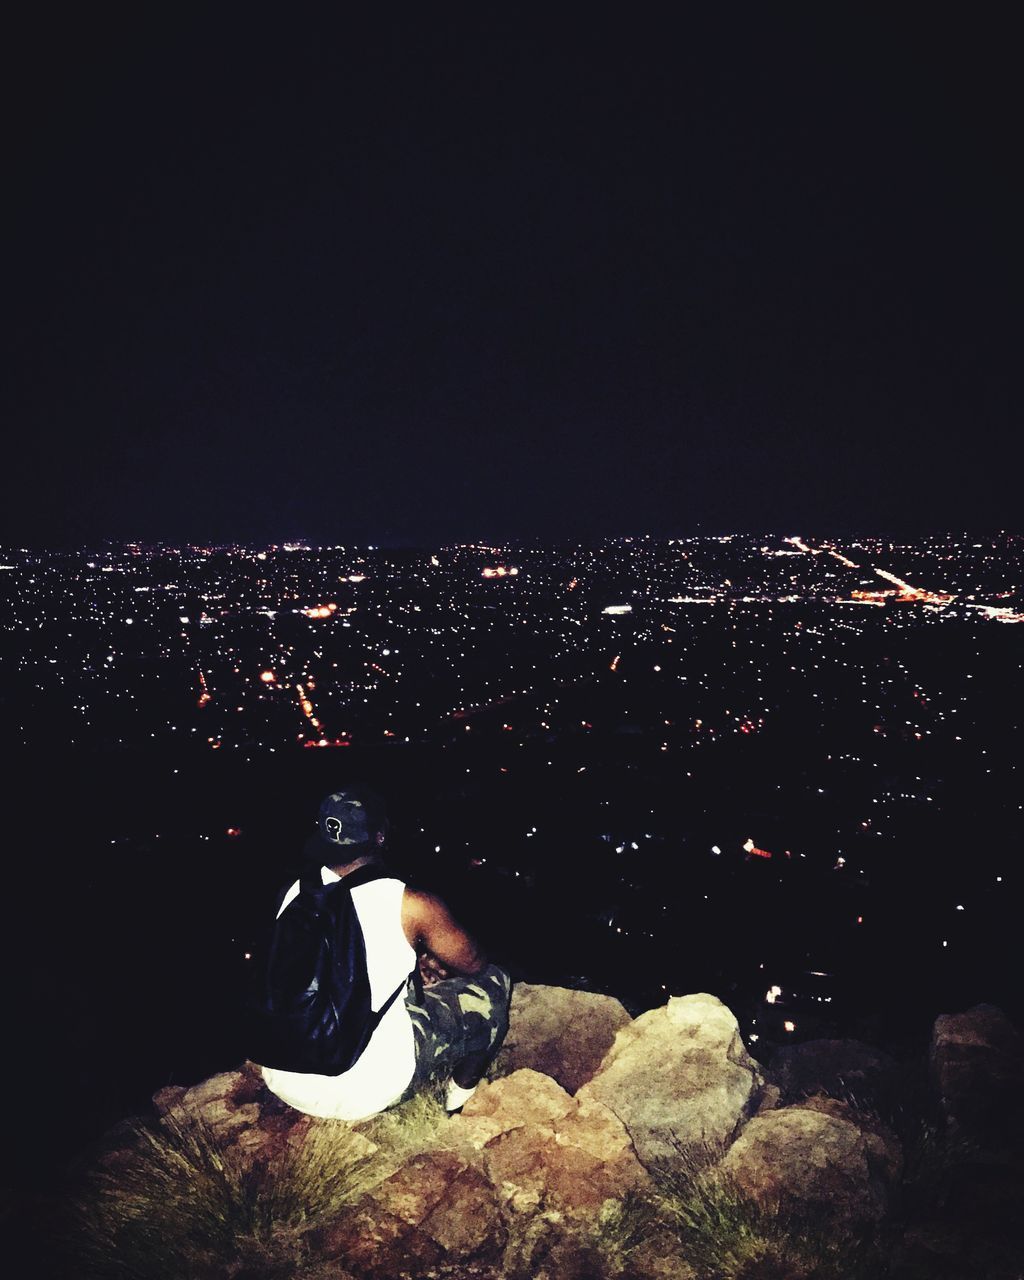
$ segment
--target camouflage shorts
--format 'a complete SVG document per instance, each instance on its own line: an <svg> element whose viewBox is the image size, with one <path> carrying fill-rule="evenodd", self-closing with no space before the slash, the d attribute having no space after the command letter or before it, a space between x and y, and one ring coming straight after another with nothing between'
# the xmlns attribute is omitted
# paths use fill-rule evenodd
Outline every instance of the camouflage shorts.
<svg viewBox="0 0 1024 1280"><path fill-rule="evenodd" d="M479 973L470 977L452 977L425 988L420 996L410 987L406 1002L414 1030L416 1050L416 1069L411 1088L415 1089L430 1080L448 1077L458 1063L471 1056L493 1057L499 1049L507 1031L511 982L509 975L495 965L489 965Z"/></svg>

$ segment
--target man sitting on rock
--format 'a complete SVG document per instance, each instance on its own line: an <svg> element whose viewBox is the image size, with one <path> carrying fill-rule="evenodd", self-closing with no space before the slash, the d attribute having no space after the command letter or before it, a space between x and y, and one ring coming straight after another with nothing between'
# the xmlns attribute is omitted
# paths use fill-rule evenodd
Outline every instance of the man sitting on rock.
<svg viewBox="0 0 1024 1280"><path fill-rule="evenodd" d="M447 1080L446 1109L454 1113L469 1099L500 1046L507 1031L510 979L504 971L488 962L479 947L456 921L440 897L410 888L400 879L381 874L387 825L382 801L365 787L351 786L327 796L320 807L317 832L305 851L320 864L320 878L325 887L367 867L378 870L378 877L362 883L364 873L357 877L350 894L364 939L372 1009L377 1014L404 983L404 992L388 1006L356 1062L338 1076L262 1067L263 1078L271 1091L292 1107L312 1115L356 1122L402 1101L431 1080ZM278 919L299 895L299 880L284 895Z"/></svg>

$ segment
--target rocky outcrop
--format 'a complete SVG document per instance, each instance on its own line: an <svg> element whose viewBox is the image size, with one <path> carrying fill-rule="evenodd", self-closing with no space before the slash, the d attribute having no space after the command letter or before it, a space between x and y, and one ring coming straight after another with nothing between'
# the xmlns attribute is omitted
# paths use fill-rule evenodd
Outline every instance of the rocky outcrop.
<svg viewBox="0 0 1024 1280"><path fill-rule="evenodd" d="M648 1166L676 1155L680 1146L722 1146L731 1140L754 1107L762 1084L761 1072L744 1047L735 1015L715 996L700 994L671 998L666 1006L645 1013L618 1032L614 1043L594 1078L578 1092L580 1097L602 1102L621 1120L629 1132L641 1162Z"/></svg>
<svg viewBox="0 0 1024 1280"><path fill-rule="evenodd" d="M525 986L513 1006L512 1034L497 1077L482 1084L458 1116L448 1118L428 1096L359 1127L302 1116L271 1095L252 1064L155 1095L156 1117L112 1131L97 1161L107 1188L107 1220L116 1222L123 1178L133 1178L131 1204L145 1204L138 1154L157 1133L182 1152L161 1165L161 1197L179 1184L173 1213L155 1211L154 1221L180 1233L178 1272L256 1280L390 1280L401 1277L471 1280L703 1280L707 1277L816 1276L815 1238L838 1275L834 1245L884 1230L891 1241L890 1274L908 1280L928 1274L1007 1280L1024 1273L1024 1242L1015 1235L1024 1170L1008 1143L978 1155L976 1127L969 1146L956 1145L967 1120L1005 1118L1021 1098L1020 1038L1000 1012L984 1007L938 1019L930 1063L955 1141L922 1114L924 1147L907 1152L867 1101L898 1086L901 1076L887 1055L855 1041L822 1041L784 1048L763 1073L743 1047L735 1016L712 995L683 996L632 1021L616 1001L584 993ZM256 1228L261 1215L192 1256L192 1235L219 1216L224 1181L227 1215L246 1198L278 1197L298 1171L298 1201L287 1191L288 1217ZM197 1132L214 1159L192 1170L189 1144ZM178 1227L200 1194L214 1209ZM731 1270L719 1270L715 1252L720 1234ZM318 1195L324 1177L336 1180L338 1194ZM791 1224L801 1238L789 1249ZM310 1212L300 1197L315 1192Z"/></svg>
<svg viewBox="0 0 1024 1280"><path fill-rule="evenodd" d="M521 1068L530 1068L550 1076L572 1094L593 1077L614 1042L616 1033L632 1021L621 1002L611 996L548 986L519 983L513 989L508 1036L495 1064L495 1074L502 1075Z"/></svg>
<svg viewBox="0 0 1024 1280"><path fill-rule="evenodd" d="M353 1276L448 1274L471 1275L478 1265L484 1274L510 1274L571 1276L578 1273L588 1240L605 1205L644 1185L646 1177L622 1123L598 1102L576 1100L549 1076L523 1068L490 1084L483 1084L445 1131L443 1146L416 1155L359 1201L350 1212L318 1235L317 1248L323 1255L341 1260Z"/></svg>

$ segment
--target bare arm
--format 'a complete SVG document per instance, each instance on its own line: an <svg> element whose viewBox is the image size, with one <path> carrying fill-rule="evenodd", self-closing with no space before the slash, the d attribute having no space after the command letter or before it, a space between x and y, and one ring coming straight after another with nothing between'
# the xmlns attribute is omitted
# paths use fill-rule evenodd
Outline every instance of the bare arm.
<svg viewBox="0 0 1024 1280"><path fill-rule="evenodd" d="M424 948L446 968L468 975L476 974L486 965L486 957L471 936L457 923L445 903L435 895L406 888L403 899L402 912L403 929L410 944L416 948Z"/></svg>

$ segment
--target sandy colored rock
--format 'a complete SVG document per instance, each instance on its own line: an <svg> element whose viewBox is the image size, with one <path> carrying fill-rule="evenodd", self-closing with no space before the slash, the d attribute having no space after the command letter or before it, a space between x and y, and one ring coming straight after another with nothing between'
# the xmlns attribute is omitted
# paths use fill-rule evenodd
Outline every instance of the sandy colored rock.
<svg viewBox="0 0 1024 1280"><path fill-rule="evenodd" d="M880 1173L887 1185L895 1185L903 1173L903 1150L898 1138L876 1113L855 1107L841 1100L822 1095L815 1095L792 1105L799 1109L809 1110L841 1120L851 1125L860 1132L865 1141L869 1159L874 1169Z"/></svg>
<svg viewBox="0 0 1024 1280"><path fill-rule="evenodd" d="M713 995L701 994L670 999L666 1006L647 1012L620 1030L597 1075L578 1092L581 1100L591 1098L604 1104L625 1124L641 1161L646 1165L674 1156L678 1144L726 1144L755 1106L762 1081L757 1065L744 1048L735 1015Z"/></svg>
<svg viewBox="0 0 1024 1280"><path fill-rule="evenodd" d="M513 988L508 1034L494 1067L494 1073L500 1076L522 1068L530 1068L547 1074L573 1094L595 1074L613 1043L617 1032L631 1021L630 1015L616 998L601 994L549 986L520 983Z"/></svg>
<svg viewBox="0 0 1024 1280"><path fill-rule="evenodd" d="M836 1226L850 1227L879 1221L886 1212L899 1159L876 1133L864 1132L853 1122L843 1104L826 1098L822 1107L793 1106L764 1113L750 1121L721 1161L721 1168L748 1195L771 1202L783 1201L788 1207L806 1211Z"/></svg>
<svg viewBox="0 0 1024 1280"><path fill-rule="evenodd" d="M452 1139L481 1147L488 1176L514 1213L523 1213L542 1204L572 1216L595 1214L606 1200L619 1197L645 1180L628 1133L616 1115L594 1098L574 1098L552 1080L536 1071L524 1069L482 1087L451 1125Z"/></svg>
<svg viewBox="0 0 1024 1280"><path fill-rule="evenodd" d="M508 1130L528 1123L551 1124L569 1112L574 1106L572 1097L551 1078L531 1069L523 1069L493 1082L482 1082L453 1123L453 1131L461 1142L467 1142L478 1149L483 1148L491 1139Z"/></svg>
<svg viewBox="0 0 1024 1280"><path fill-rule="evenodd" d="M505 1225L498 1208L493 1185L480 1169L468 1166L448 1185L445 1195L422 1223L423 1230L442 1246L448 1256L453 1256L465 1261L485 1255L495 1256L500 1252L506 1237Z"/></svg>

